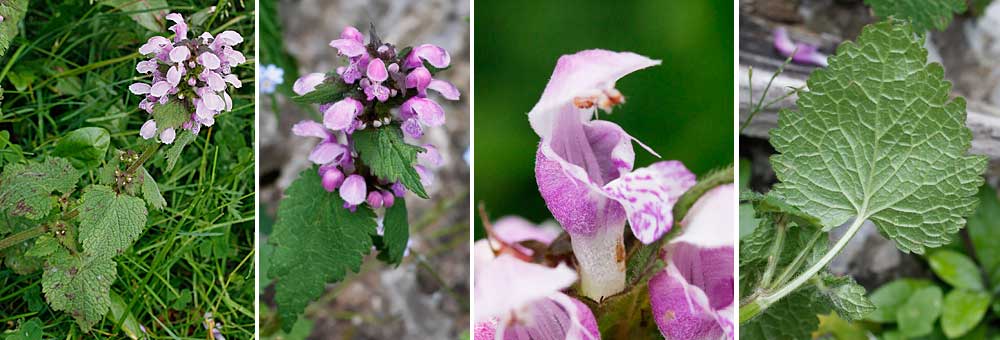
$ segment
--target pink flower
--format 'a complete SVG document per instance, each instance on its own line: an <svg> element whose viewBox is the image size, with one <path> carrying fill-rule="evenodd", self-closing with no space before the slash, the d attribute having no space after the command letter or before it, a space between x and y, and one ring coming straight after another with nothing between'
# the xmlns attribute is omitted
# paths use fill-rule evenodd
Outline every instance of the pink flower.
<svg viewBox="0 0 1000 340"><path fill-rule="evenodd" d="M648 286L653 314L661 333L668 339L734 339L734 316L736 308L733 291L734 285L734 244L731 229L737 223L733 203L737 199L734 184L717 187L704 194L691 208L682 223L683 232L665 247L664 256L667 267L649 281Z"/></svg>
<svg viewBox="0 0 1000 340"><path fill-rule="evenodd" d="M788 34L787 30L783 27L774 28L773 35L775 49L784 57L788 57L795 53L791 60L796 63L820 66L824 67L828 66L827 56L819 52L817 46L805 43L796 43L792 41Z"/></svg>
<svg viewBox="0 0 1000 340"><path fill-rule="evenodd" d="M587 306L561 292L576 281L577 274L563 263L554 268L523 261L508 253L495 254L489 240L479 240L474 245L474 286L473 291L475 302L474 321L476 325L475 340L513 339L600 339L595 318Z"/></svg>
<svg viewBox="0 0 1000 340"><path fill-rule="evenodd" d="M581 273L581 287L583 294L597 300L624 290L625 264L614 253L623 246L623 229L627 218L633 234L643 243L650 244L671 229L673 221L672 208L679 196L695 183L695 177L678 161L659 162L633 171L634 153L632 146L634 139L615 123L593 119L598 108L607 111L624 102L624 98L614 87L617 80L633 71L660 64L654 60L629 52L619 53L601 50L588 50L560 58L541 99L529 113L530 125L541 138L536 158L536 180L543 198L556 219L570 235Z"/></svg>
<svg viewBox="0 0 1000 340"><path fill-rule="evenodd" d="M177 13L170 13L165 18L174 24L168 28L176 34L173 41L161 36L154 36L139 48L140 54L146 55L150 59L138 62L135 70L140 73L153 75L150 84L138 83L129 86L130 92L144 97L138 106L141 110L152 113L156 105L165 105L171 102L181 102L184 107L193 109L190 120L175 126L161 127L160 141L167 144L171 143L176 136L176 129L185 129L197 134L202 126L210 126L214 124L216 115L232 109L232 97L226 92L229 84L239 88L242 84L236 75L231 73L233 67L245 62L243 55L231 47L244 41L238 32L225 31L216 36L206 32L197 38L188 41L188 27L183 17ZM189 74L187 70L194 70L197 65L203 66L200 75Z"/></svg>

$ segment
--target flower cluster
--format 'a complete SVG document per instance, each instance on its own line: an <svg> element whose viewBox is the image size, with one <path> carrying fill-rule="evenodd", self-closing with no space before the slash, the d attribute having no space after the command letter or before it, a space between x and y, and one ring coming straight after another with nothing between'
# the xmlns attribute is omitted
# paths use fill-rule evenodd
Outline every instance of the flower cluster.
<svg viewBox="0 0 1000 340"><path fill-rule="evenodd" d="M323 117L322 123L307 120L298 123L292 128L295 135L321 138L322 142L315 147L308 158L314 163L320 165L319 172L324 188L331 193L338 189L346 207L352 209L365 202L373 208L392 207L396 197L401 197L407 190L401 183L378 178L358 165L358 156L353 147L353 134L364 129L398 126L406 137L414 139L422 137L424 128L443 125L445 121L444 109L435 101L428 97L428 89L436 91L446 100L458 100L460 95L456 87L448 82L433 78L433 73L450 66L450 55L443 48L428 44L398 51L392 44L382 43L374 34L366 45L362 33L350 25L330 45L338 50L338 54L347 58L348 65L337 68L335 74L314 73L303 76L293 84L293 92L304 96L322 87L335 90L337 100L319 105ZM432 145L425 144L414 167L425 187L433 181L432 168L440 166L441 157Z"/></svg>
<svg viewBox="0 0 1000 340"><path fill-rule="evenodd" d="M140 53L151 58L137 64L136 69L139 73L152 75L151 83L134 83L128 87L133 94L144 96L138 107L151 114L158 105L178 104L189 118L181 123L160 122L150 119L140 128L140 135L145 139L154 138L158 133L160 142L167 144L172 143L179 129L185 129L197 134L202 126L213 126L216 115L232 109L232 99L227 92L229 85L239 89L243 85L236 75L232 73L232 68L247 61L245 56L233 47L243 42L243 37L237 32L228 30L215 35L205 32L195 38L189 38L189 28L181 14L171 13L165 18L175 23L169 29L175 33L173 40L160 36L154 36L138 49Z"/></svg>

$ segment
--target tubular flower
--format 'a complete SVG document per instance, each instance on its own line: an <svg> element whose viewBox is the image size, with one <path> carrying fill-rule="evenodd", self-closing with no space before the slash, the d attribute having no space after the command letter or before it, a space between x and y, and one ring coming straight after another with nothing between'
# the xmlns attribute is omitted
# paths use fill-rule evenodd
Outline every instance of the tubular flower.
<svg viewBox="0 0 1000 340"><path fill-rule="evenodd" d="M521 260L526 255L512 241L536 241L547 245L558 233L548 228L537 228L521 218L508 217L498 221L492 230L497 238L477 241L474 246L475 276L474 292L476 301L475 322L475 340L505 339L509 340L530 339L560 340L565 339L601 339L595 319L589 308L580 301L560 292L576 282L577 274L563 263L554 268Z"/></svg>
<svg viewBox="0 0 1000 340"><path fill-rule="evenodd" d="M312 73L299 78L293 85L293 91L299 95L307 95L322 87L334 87L341 94L336 101L320 104L323 122L303 121L293 126L293 133L300 136L316 137L323 140L313 150L309 158L313 163L321 165L319 169L324 187L329 193L339 189L349 209L353 209L358 205L367 203L371 208L392 207L396 199L403 196L406 190L402 184L378 178L364 166L355 166L360 160L352 142L354 132L370 128L379 128L391 125L399 126L405 136L414 139L421 138L425 127L443 126L445 119L444 109L434 100L428 97L427 89L435 90L446 100L459 100L459 91L448 82L436 79L424 65L423 60L437 68L447 68L451 58L444 49L431 45L422 45L416 48L399 51L391 44L383 43L374 35L366 45L360 31L348 25L337 39L329 43L340 55L347 58L347 65L337 68L335 74ZM440 166L441 157L432 145L424 144L414 168L424 186L430 186L434 178L432 170Z"/></svg>
<svg viewBox="0 0 1000 340"><path fill-rule="evenodd" d="M536 157L536 179L541 195L555 218L569 234L579 266L582 294L597 301L623 290L625 283L623 229L627 219L635 237L645 244L651 243L670 230L673 221L672 208L679 196L695 184L695 176L678 161L662 161L641 169L632 169L635 155L632 144L635 139L614 123L594 119L598 109L608 112L626 100L614 86L617 80L628 74L661 63L643 56L627 52L620 53L602 50L588 50L560 58L550 80L539 101L529 113L530 125L541 138Z"/></svg>
<svg viewBox="0 0 1000 340"><path fill-rule="evenodd" d="M711 189L694 204L682 223L682 233L665 247L664 258L667 264L665 269L650 279L648 285L652 310L659 329L666 339L733 339L735 306L733 291L735 281L733 272L734 258L734 248L730 230L736 222L735 214L732 204L736 199L736 192L732 183Z"/></svg>
<svg viewBox="0 0 1000 340"><path fill-rule="evenodd" d="M189 37L188 27L181 14L171 13L165 17L174 23L169 29L175 33L173 40L160 36L154 36L138 49L140 53L151 58L137 63L136 69L139 73L153 75L150 83L137 82L128 87L134 95L144 96L138 107L152 115L159 106L176 105L185 119L172 119L168 122L157 122L151 119L144 124L140 134L145 139L154 138L157 134L162 143L171 144L179 129L185 129L197 134L202 126L213 126L216 115L232 109L232 99L227 91L230 86L240 88L242 83L231 69L247 61L244 55L233 48L243 42L242 36L234 31L224 31L214 36L207 31L196 37Z"/></svg>

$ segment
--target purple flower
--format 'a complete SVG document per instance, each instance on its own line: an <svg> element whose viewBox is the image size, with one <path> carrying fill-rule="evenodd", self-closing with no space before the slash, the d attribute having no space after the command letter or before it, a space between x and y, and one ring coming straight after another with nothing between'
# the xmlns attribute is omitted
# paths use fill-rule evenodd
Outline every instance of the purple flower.
<svg viewBox="0 0 1000 340"><path fill-rule="evenodd" d="M788 34L787 30L783 27L778 27L773 30L774 47L782 56L787 57L791 56L794 63L820 66L824 67L828 66L827 57L825 54L819 52L817 46L806 43L796 43L792 41ZM793 53L796 55L792 56Z"/></svg>
<svg viewBox="0 0 1000 340"><path fill-rule="evenodd" d="M173 41L161 36L152 37L138 49L140 53L150 58L136 64L137 72L153 76L149 83L136 83L129 86L130 92L143 97L138 107L151 114L157 105L178 104L190 113L190 119L176 127L147 122L140 134L144 139L151 139L158 135L161 143L170 144L176 136L177 129L185 129L197 134L202 126L214 125L216 115L232 109L232 99L227 91L229 86L240 88L243 84L232 72L232 68L246 61L242 53L231 48L244 40L238 32L225 31L215 36L207 32L194 39L188 39L188 26L180 14L172 13L164 17L175 24L168 28L175 34ZM195 70L202 70L195 75Z"/></svg>
<svg viewBox="0 0 1000 340"><path fill-rule="evenodd" d="M575 255L580 265L581 289L584 295L596 300L620 292L624 287L625 274L623 229L627 218L635 237L645 244L651 243L670 230L673 221L672 208L679 196L695 183L695 177L678 161L666 161L633 171L634 153L632 146L634 139L615 123L593 119L599 108L608 112L625 99L614 87L617 80L633 71L660 64L656 61L630 52L619 53L601 50L589 50L561 57L540 100L529 113L529 122L541 139L536 157L536 179L541 195L555 218L570 235Z"/></svg>
<svg viewBox="0 0 1000 340"><path fill-rule="evenodd" d="M340 197L351 207L359 205L365 202L367 187L364 178L356 174L352 174L345 179L340 189Z"/></svg>
<svg viewBox="0 0 1000 340"><path fill-rule="evenodd" d="M273 65L266 65L261 68L260 75L260 91L265 94L270 94L275 92L277 85L281 85L284 81L284 70L272 64Z"/></svg>
<svg viewBox="0 0 1000 340"><path fill-rule="evenodd" d="M336 170L340 175L329 173L329 180L324 180L324 188L330 192L339 189L342 196L349 181L340 179L357 175L366 180L364 190L357 190L357 186L350 188L352 201L348 201L350 208L364 202L374 209L391 207L406 191L403 184L374 176L368 167L355 167L358 154L353 148L353 133L371 128L399 128L409 140L423 137L424 128L442 126L446 120L444 108L437 102L427 96L427 88L436 91L446 100L459 100L460 94L455 86L445 81L433 78L432 71L422 65L424 61L433 66L435 72L450 65L450 57L445 49L432 45L421 45L405 55L398 55L395 46L381 43L372 38L366 45L364 37L355 27L345 27L339 38L330 42L330 46L337 50L337 54L347 58L347 65L336 68L336 74L312 73L299 78L293 85L293 91L301 96L314 91L322 84L334 86L341 94L327 103L321 103L319 109L323 114L323 122L302 121L292 128L295 135L320 138L321 142L310 153L309 160L321 166L321 177L328 171ZM419 154L417 164L412 165L424 187L432 186L435 178L434 169L440 166L441 158L434 147L424 144L426 152ZM405 143L418 144L405 139Z"/></svg>
<svg viewBox="0 0 1000 340"><path fill-rule="evenodd" d="M577 274L563 263L554 268L523 261L514 255L501 251L498 256L490 245L491 239L477 241L474 246L474 283L476 340L509 339L601 339L595 319L589 308L581 302L560 292L576 282Z"/></svg>
<svg viewBox="0 0 1000 340"><path fill-rule="evenodd" d="M667 265L663 271L652 278L648 284L651 305L655 320L663 336L668 339L734 339L734 317L736 306L733 292L734 286L734 241L731 236L731 229L736 223L735 212L732 205L736 198L735 185L727 184L710 190L694 204L682 223L683 232L665 247L663 255Z"/></svg>

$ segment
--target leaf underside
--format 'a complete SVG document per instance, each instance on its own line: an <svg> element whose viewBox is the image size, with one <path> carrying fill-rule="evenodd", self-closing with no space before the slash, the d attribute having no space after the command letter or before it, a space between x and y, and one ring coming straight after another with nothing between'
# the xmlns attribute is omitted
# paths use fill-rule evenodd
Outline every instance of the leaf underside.
<svg viewBox="0 0 1000 340"><path fill-rule="evenodd" d="M303 171L286 191L286 196L280 203L277 220L269 241L274 247L273 254L270 258L269 276L275 280L275 298L285 331L289 331L308 303L321 295L327 283L333 283L342 280L349 271L358 272L364 256L370 253L372 245L371 236L376 234L375 214L365 205L359 205L354 213L343 207L344 202L337 193L330 193L323 188L317 169L314 167Z"/></svg>
<svg viewBox="0 0 1000 340"><path fill-rule="evenodd" d="M378 258L383 261L389 264L398 264L401 262L407 247L407 243L409 239L409 225L405 200L401 198L397 198L393 206L387 209L383 222L384 228L383 247L386 249L380 253Z"/></svg>
<svg viewBox="0 0 1000 340"><path fill-rule="evenodd" d="M28 5L28 0L11 0L0 2L0 15L4 16L4 21L0 25L0 56L3 56L7 51L12 41L18 34L18 27L21 21L24 17L26 13Z"/></svg>
<svg viewBox="0 0 1000 340"><path fill-rule="evenodd" d="M852 219L870 220L904 252L924 253L925 249L940 246L950 241L950 236L965 224L965 219L975 208L977 188L984 182L981 176L986 166L986 157L966 155L971 143L971 132L966 126L965 100L961 98L949 99L951 84L944 80L941 64L928 64L922 38L918 38L910 26L892 20L867 26L856 42L845 42L831 59L829 68L816 70L808 79L809 92L801 92L797 102L800 112L784 110L779 115L778 127L771 131L771 142L778 153L770 158L779 182L771 193L811 215L818 217L827 231Z"/></svg>
<svg viewBox="0 0 1000 340"><path fill-rule="evenodd" d="M190 130L182 130L176 139L167 151L165 155L167 162L166 172L171 171L175 165L185 147L196 139L196 135L190 132Z"/></svg>

